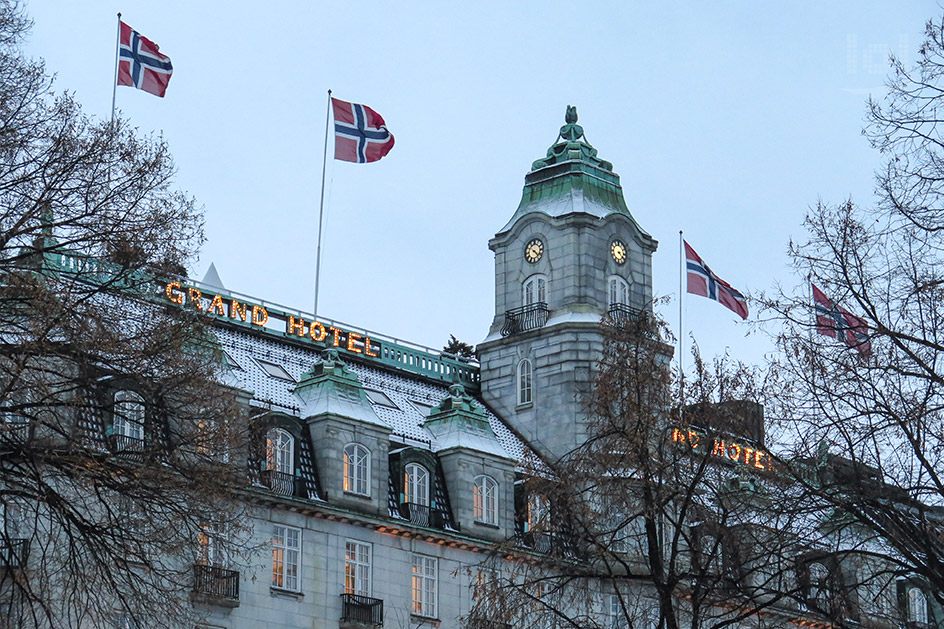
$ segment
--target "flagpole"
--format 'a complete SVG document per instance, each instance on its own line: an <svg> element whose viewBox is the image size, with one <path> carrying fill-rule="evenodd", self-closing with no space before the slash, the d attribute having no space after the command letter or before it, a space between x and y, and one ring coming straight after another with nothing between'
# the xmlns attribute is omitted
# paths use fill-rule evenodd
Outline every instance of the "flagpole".
<svg viewBox="0 0 944 629"><path fill-rule="evenodd" d="M321 186L319 217L317 247L316 254L316 267L315 284L314 307L313 313L317 319L318 313L319 283L320 276L321 258L322 228L323 224L325 182L330 114L331 108L331 99L332 89L327 91L328 99L326 115L323 164Z"/></svg>
<svg viewBox="0 0 944 629"><path fill-rule="evenodd" d="M117 12L117 18L118 22L117 29L115 55L115 66L113 80L113 94L111 110L111 123L114 124L115 118L116 92L118 76L119 64L120 35L121 31L121 13Z"/></svg>
<svg viewBox="0 0 944 629"><path fill-rule="evenodd" d="M679 355L678 359L679 379L680 411L684 399L683 394L684 373L683 370L684 348L683 311L683 302L684 294L683 285L686 271L683 232L681 229L679 232L680 254L679 297Z"/></svg>

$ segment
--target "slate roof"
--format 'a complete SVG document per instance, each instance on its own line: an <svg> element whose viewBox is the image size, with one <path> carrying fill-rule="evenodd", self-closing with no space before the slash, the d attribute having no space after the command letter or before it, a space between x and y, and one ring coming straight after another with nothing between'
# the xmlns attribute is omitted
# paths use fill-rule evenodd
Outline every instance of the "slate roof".
<svg viewBox="0 0 944 629"><path fill-rule="evenodd" d="M253 393L252 405L296 416L300 414L300 401L293 392L296 383L314 364L322 362L320 351L233 329L217 328L215 332L222 348L235 363L231 372L233 384ZM341 358L358 377L364 388L383 392L398 408L394 408L374 403L374 409L381 420L391 428L393 439L435 451L439 448L432 434L422 426L426 418L426 407L436 406L449 395L447 384L431 382L419 376L405 372L396 372L345 359L343 352ZM510 458L520 462L526 454L526 447L496 415L485 408L489 423L501 446ZM296 381L289 381L275 377L266 372L260 364L259 360L281 365Z"/></svg>

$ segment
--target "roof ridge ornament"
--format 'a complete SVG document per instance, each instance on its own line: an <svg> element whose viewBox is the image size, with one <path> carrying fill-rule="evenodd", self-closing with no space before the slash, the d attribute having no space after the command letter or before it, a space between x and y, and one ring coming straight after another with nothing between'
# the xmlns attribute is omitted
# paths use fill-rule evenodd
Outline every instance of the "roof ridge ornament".
<svg viewBox="0 0 944 629"><path fill-rule="evenodd" d="M560 129L559 134L555 142L547 151L545 158L532 162L532 172L563 161L578 160L587 162L606 171L612 171L613 166L610 162L597 158L597 151L588 141L582 127L577 124L578 116L576 106L567 105L565 116L565 124Z"/></svg>

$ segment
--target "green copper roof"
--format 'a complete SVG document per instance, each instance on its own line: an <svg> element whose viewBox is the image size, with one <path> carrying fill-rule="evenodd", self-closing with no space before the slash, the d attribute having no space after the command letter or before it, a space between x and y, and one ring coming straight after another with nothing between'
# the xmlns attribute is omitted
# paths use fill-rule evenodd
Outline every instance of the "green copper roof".
<svg viewBox="0 0 944 629"><path fill-rule="evenodd" d="M506 231L521 217L527 214L537 212L557 217L573 213L588 213L601 218L614 212L631 216L624 199L619 177L614 171L611 163L597 157L597 151L586 139L583 128L577 124L576 107L568 106L565 118L565 125L561 127L557 140L548 150L545 157L534 162L531 171L525 176L525 184L521 201L511 220L501 231Z"/></svg>

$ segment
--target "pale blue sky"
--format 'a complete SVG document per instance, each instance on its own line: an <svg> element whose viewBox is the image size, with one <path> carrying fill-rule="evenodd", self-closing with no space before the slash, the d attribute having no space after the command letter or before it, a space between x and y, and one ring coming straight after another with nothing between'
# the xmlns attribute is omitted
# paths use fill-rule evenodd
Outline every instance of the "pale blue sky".
<svg viewBox="0 0 944 629"><path fill-rule="evenodd" d="M621 176L627 203L639 223L661 243L654 259L654 292L679 297L679 230L714 270L737 288L755 294L777 282L800 285L785 264L788 239L801 238L803 213L818 200L872 202L872 174L881 161L860 134L867 95L882 96L889 51L913 62L927 19L942 12L935 2L746 2L678 3L595 2L355 3L240 1L32 1L27 7L35 22L27 52L45 58L60 90L73 90L90 115L109 116L117 14L171 56L175 69L165 100L121 86L117 105L141 131L163 133L179 165L178 183L205 205L207 243L191 274L199 279L214 261L227 288L304 310L311 311L327 88L340 98L367 104L384 116L397 141L392 153L377 164L330 163L320 309L325 317L439 348L451 333L473 344L483 340L494 313L493 257L486 243L518 207L524 175L554 140L568 104L576 105L588 139ZM756 363L771 346L764 336L744 337L749 327L716 303L692 296L686 300L686 335L693 334L708 356L725 352ZM679 305L674 300L663 312L676 329Z"/></svg>

